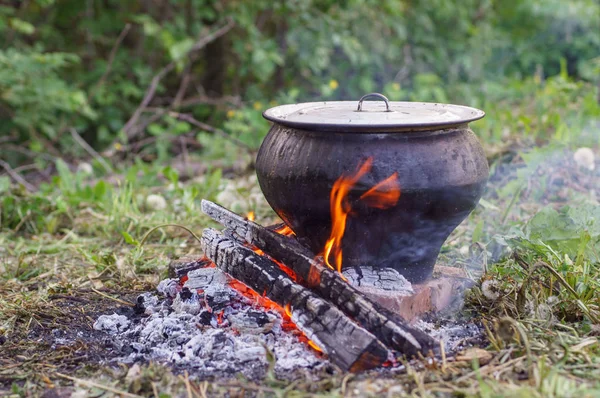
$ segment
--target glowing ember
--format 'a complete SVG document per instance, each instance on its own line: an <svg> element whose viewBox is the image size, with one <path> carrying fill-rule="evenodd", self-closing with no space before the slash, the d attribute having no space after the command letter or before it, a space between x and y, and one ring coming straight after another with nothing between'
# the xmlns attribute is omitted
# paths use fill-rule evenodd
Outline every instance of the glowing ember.
<svg viewBox="0 0 600 398"><path fill-rule="evenodd" d="M299 340L307 344L318 352L322 352L322 350L313 342L304 335L296 326L292 320L292 315L291 306L288 302L283 308L275 302L266 297L266 291L261 295L256 292L244 284L236 280L233 279L228 282L229 286L235 289L245 296L252 299L256 305L280 313L284 321L281 328L286 331L291 332L298 335ZM291 277L295 278L296 276L289 268L280 263L278 263L284 271L292 273ZM258 253L256 248L254 251ZM219 319L217 319L220 325Z"/></svg>
<svg viewBox="0 0 600 398"><path fill-rule="evenodd" d="M322 351L313 341L309 340L308 339L307 344L316 351L322 353Z"/></svg>
<svg viewBox="0 0 600 398"><path fill-rule="evenodd" d="M341 275L342 265L342 240L345 231L347 218L352 209L348 197L349 192L354 186L365 174L371 170L372 162L372 157L369 157L358 169L356 173L352 176L342 175L334 184L330 196L330 210L332 221L332 227L330 236L325 245L323 256L326 265L332 269L336 269ZM385 209L395 206L400 196L400 189L397 179L397 173L393 173L389 177L375 185L359 198L370 207ZM333 254L333 261L329 260Z"/></svg>
<svg viewBox="0 0 600 398"><path fill-rule="evenodd" d="M223 322L224 311L223 310L216 314L217 322L220 326Z"/></svg>
<svg viewBox="0 0 600 398"><path fill-rule="evenodd" d="M296 326L292 320L292 313L290 304L285 305L283 308L275 302L266 297L266 291L261 295L244 284L234 279L230 279L228 283L230 287L236 290L248 298L252 299L257 306L280 313L284 321L282 325L282 329L298 335L299 340L305 343L318 352L323 352L316 344L305 336ZM276 260L271 258L271 260L278 264L281 270L285 272L291 279L297 282L298 278L296 274L288 267ZM274 231L284 236L296 235L288 226L284 225ZM225 319L223 319L224 311L215 314L218 325L221 325ZM255 213L251 211L245 216L249 221L255 221ZM255 247L249 246L254 252L262 256L266 255L263 251ZM204 267L216 267L214 263L205 257L201 260L207 259ZM180 279L182 284L187 280L187 276Z"/></svg>
<svg viewBox="0 0 600 398"><path fill-rule="evenodd" d="M295 234L292 230L291 228L286 225L283 225L282 227L275 229L275 232L282 235L287 236L295 236Z"/></svg>
<svg viewBox="0 0 600 398"><path fill-rule="evenodd" d="M283 310L278 304L264 296L259 294L242 283L236 280L232 279L228 283L231 288L236 290L245 296L253 300L257 306L260 306L269 310L273 310L277 312L283 313Z"/></svg>

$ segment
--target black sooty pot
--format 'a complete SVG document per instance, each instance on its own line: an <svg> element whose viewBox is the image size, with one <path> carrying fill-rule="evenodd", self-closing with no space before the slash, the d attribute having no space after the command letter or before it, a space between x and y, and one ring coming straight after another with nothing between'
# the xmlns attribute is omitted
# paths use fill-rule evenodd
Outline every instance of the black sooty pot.
<svg viewBox="0 0 600 398"><path fill-rule="evenodd" d="M256 167L259 184L269 204L300 239L316 253L321 253L331 231L330 194L335 181L343 175L352 175L365 160L372 157L372 168L351 188L347 199L351 209L342 241L343 268L366 266L394 268L412 282L422 282L430 276L442 245L448 236L473 210L481 197L489 172L487 161L478 139L468 126L468 122L482 118L485 113L476 109L456 105L406 102L389 102L381 94L369 94L357 102L322 102L279 106L265 112L264 116L274 123L259 150ZM384 209L368 206L358 198L394 172L402 194L394 206ZM361 102L368 96L378 96L385 102Z"/></svg>

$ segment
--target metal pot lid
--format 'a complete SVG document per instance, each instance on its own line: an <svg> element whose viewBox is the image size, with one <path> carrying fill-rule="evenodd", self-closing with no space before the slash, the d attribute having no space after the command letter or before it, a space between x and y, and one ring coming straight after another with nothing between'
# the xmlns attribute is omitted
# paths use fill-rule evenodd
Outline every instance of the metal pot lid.
<svg viewBox="0 0 600 398"><path fill-rule="evenodd" d="M436 129L443 129L467 123L483 118L486 113L481 110L465 106L449 104L410 102L390 102L384 95L377 93L364 95L358 102L351 101L312 102L278 106L267 110L262 114L266 119L278 124L299 129L326 131L381 132L404 131L418 131ZM363 101L369 97L377 97L384 102Z"/></svg>

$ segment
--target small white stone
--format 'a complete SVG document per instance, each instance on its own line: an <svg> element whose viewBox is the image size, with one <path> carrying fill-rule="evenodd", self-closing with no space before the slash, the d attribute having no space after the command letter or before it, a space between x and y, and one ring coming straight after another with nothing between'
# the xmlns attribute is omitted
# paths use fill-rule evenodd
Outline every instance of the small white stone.
<svg viewBox="0 0 600 398"><path fill-rule="evenodd" d="M89 163L83 162L77 166L77 171L85 175L92 175L93 173L93 168Z"/></svg>
<svg viewBox="0 0 600 398"><path fill-rule="evenodd" d="M490 300L495 300L499 298L500 297L499 288L499 283L495 280L486 280L482 283L481 288L481 290L484 296Z"/></svg>
<svg viewBox="0 0 600 398"><path fill-rule="evenodd" d="M76 391L72 393L70 397L73 398L86 398L90 396L88 391L87 391L83 389L77 389Z"/></svg>
<svg viewBox="0 0 600 398"><path fill-rule="evenodd" d="M154 211L163 210L167 208L167 203L165 199L165 198L160 195L154 194L152 194L147 196L145 201L147 209L154 210Z"/></svg>
<svg viewBox="0 0 600 398"><path fill-rule="evenodd" d="M464 257L468 256L470 251L470 250L468 245L464 245L459 249L459 253Z"/></svg>
<svg viewBox="0 0 600 398"><path fill-rule="evenodd" d="M595 169L595 155L591 148L584 147L577 149L573 156L574 161L576 162L579 167L587 169L591 171Z"/></svg>
<svg viewBox="0 0 600 398"><path fill-rule="evenodd" d="M141 369L140 365L136 363L130 368L129 369L125 377L125 378L127 382L131 383L135 380L140 378L141 376Z"/></svg>

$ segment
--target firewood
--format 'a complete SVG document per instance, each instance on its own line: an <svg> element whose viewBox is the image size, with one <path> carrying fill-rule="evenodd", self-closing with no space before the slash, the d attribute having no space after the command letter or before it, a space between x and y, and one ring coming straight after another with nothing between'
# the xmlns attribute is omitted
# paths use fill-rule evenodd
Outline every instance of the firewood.
<svg viewBox="0 0 600 398"><path fill-rule="evenodd" d="M406 321L399 316L381 307L370 300L356 289L341 279L337 272L330 269L321 261L317 260L312 252L293 238L281 235L244 218L210 201L202 200L202 211L219 223L231 229L248 243L259 248L272 257L282 262L303 279L305 285L313 290L323 298L332 302L346 314L372 333L387 346L408 356L438 351L439 345L434 339L425 333L408 325Z"/></svg>
<svg viewBox="0 0 600 398"><path fill-rule="evenodd" d="M363 328L357 325L337 308L308 289L296 283L271 260L254 252L236 241L213 229L205 229L201 239L205 255L213 261L217 267L235 279L243 283L256 292L270 299L282 307L291 309L292 320L301 331L329 357L331 361L346 371L359 371L378 367L388 359L388 350L377 338Z"/></svg>
<svg viewBox="0 0 600 398"><path fill-rule="evenodd" d="M180 278L185 276L191 271L201 268L205 267L210 260L196 256L194 257L184 257L176 259L171 261L168 267L168 273L170 278Z"/></svg>

